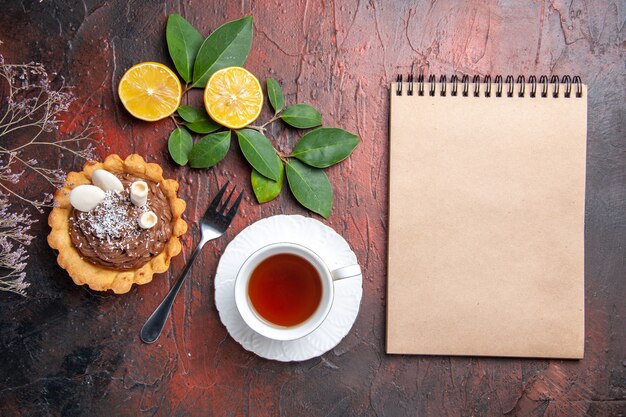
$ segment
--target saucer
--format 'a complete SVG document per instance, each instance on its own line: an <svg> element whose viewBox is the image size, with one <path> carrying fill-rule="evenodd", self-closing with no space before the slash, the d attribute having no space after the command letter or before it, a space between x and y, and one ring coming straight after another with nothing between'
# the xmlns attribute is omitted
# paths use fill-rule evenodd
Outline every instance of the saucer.
<svg viewBox="0 0 626 417"><path fill-rule="evenodd" d="M229 243L220 259L215 278L215 302L221 320L234 340L241 344L243 348L267 359L286 362L307 360L321 355L333 348L346 336L356 320L362 295L362 275L335 282L335 296L333 305L327 317L318 328L305 337L290 341L278 341L267 338L255 332L247 326L236 308L234 294L235 280L238 272L244 261L259 248L274 243L289 242L303 245L317 253L331 270L358 263L356 256L344 239L331 228L316 220L298 215L278 215L257 221L243 230Z"/></svg>

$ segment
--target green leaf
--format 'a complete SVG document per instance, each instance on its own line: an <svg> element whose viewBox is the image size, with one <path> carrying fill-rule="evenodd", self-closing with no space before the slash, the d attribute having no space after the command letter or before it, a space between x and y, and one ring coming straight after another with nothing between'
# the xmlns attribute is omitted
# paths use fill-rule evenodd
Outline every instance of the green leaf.
<svg viewBox="0 0 626 417"><path fill-rule="evenodd" d="M186 125L188 129L196 133L203 134L211 133L223 127L216 122L211 119L207 120L202 120L197 122L191 123L187 123Z"/></svg>
<svg viewBox="0 0 626 417"><path fill-rule="evenodd" d="M284 179L284 168L281 162L280 165L280 176L277 182L263 176L256 170L252 168L251 181L254 193L259 203L263 203L268 202L276 198L280 194Z"/></svg>
<svg viewBox="0 0 626 417"><path fill-rule="evenodd" d="M236 130L236 132L241 150L245 157L255 170L264 176L274 181L278 181L280 177L280 160L269 139L259 132L251 129Z"/></svg>
<svg viewBox="0 0 626 417"><path fill-rule="evenodd" d="M186 129L179 127L170 134L168 141L168 149L173 160L179 165L184 166L188 161L188 157L193 145L193 141L191 135Z"/></svg>
<svg viewBox="0 0 626 417"><path fill-rule="evenodd" d="M336 128L319 128L305 134L296 145L292 152L292 156L314 167L323 168L333 165L343 160L349 156L355 148L359 142L359 138L355 135L342 129Z"/></svg>
<svg viewBox="0 0 626 417"><path fill-rule="evenodd" d="M275 113L279 113L284 107L284 96L281 88L278 82L271 78L266 79L267 88L267 92L269 100L272 106L275 111Z"/></svg>
<svg viewBox="0 0 626 417"><path fill-rule="evenodd" d="M203 120L210 119L205 109L198 109L185 105L181 105L177 110L178 113L183 120L190 123L194 123Z"/></svg>
<svg viewBox="0 0 626 417"><path fill-rule="evenodd" d="M197 54L203 41L202 35L186 20L181 16L177 14L171 14L168 18L166 29L166 36L169 53L179 74L187 83L191 81L192 77L192 71Z"/></svg>
<svg viewBox="0 0 626 417"><path fill-rule="evenodd" d="M211 133L221 128L221 125L211 119L204 109L196 109L182 104L177 111L181 118L187 122L186 125L188 129L196 133L204 134Z"/></svg>
<svg viewBox="0 0 626 417"><path fill-rule="evenodd" d="M193 83L192 87L200 88L204 88L208 79L215 71L232 66L243 66L251 49L252 37L252 16L247 16L242 18L225 23L208 36L201 46L196 57L193 73Z"/></svg>
<svg viewBox="0 0 626 417"><path fill-rule="evenodd" d="M307 104L297 104L288 107L281 113L280 117L283 121L292 126L298 128L309 128L321 125L322 123L322 118L320 113L313 107Z"/></svg>
<svg viewBox="0 0 626 417"><path fill-rule="evenodd" d="M190 164L192 168L208 168L215 165L223 159L227 154L230 147L231 137L231 131L225 131L207 135L203 137L193 145L193 148L189 155Z"/></svg>
<svg viewBox="0 0 626 417"><path fill-rule="evenodd" d="M319 214L325 218L329 218L332 207L332 189L329 180L323 170L308 166L297 160L292 159L287 161L286 166L287 179L291 190L298 202L308 209Z"/></svg>

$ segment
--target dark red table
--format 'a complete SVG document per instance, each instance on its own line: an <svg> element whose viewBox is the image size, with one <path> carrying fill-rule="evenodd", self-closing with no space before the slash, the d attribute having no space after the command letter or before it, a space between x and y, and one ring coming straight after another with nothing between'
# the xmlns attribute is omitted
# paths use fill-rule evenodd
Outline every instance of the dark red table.
<svg viewBox="0 0 626 417"><path fill-rule="evenodd" d="M162 165L167 176L182 180L181 196L188 201L187 218L191 227L185 238L183 254L175 259L169 272L121 297L74 286L46 244L45 214L35 228L39 237L31 247L28 299L0 292L0 415L5 416L208 416L569 416L616 416L626 414L626 89L625 2L616 1L501 1L337 2L211 2L71 1L6 1L2 2L0 17L0 52L7 62L39 61L64 78L77 97L71 117L91 117L104 128L105 142L98 154L137 152ZM388 149L388 85L398 73L431 73L580 75L589 86L586 234L586 359L575 361L406 356L385 355L385 312ZM327 222L350 242L364 269L364 295L358 319L350 333L338 346L321 357L301 363L285 364L264 360L242 349L224 330L214 305L213 276L221 251L238 232L256 220L278 213L310 215L287 193L266 205L255 204L248 181L250 171L237 148L213 170L178 168L167 155L166 140L172 125L169 120L151 124L132 119L120 105L116 91L120 76L135 62L154 60L170 64L164 38L165 20L170 12L182 13L205 35L225 21L251 13L254 17L254 44L246 66L263 80L269 75L282 82L288 102L304 101L317 105L328 125L341 126L358 134L363 140L350 160L328 170L336 197L332 215ZM146 346L137 337L140 327L180 273L199 232L194 224L219 184L229 179L247 191L240 214L225 237L207 246L173 308L173 316L157 344ZM279 147L290 148L298 137L278 124L271 131ZM58 164L68 170L79 168L83 162L65 155ZM195 94L190 100L193 105L201 99ZM27 185L47 190L42 183Z"/></svg>

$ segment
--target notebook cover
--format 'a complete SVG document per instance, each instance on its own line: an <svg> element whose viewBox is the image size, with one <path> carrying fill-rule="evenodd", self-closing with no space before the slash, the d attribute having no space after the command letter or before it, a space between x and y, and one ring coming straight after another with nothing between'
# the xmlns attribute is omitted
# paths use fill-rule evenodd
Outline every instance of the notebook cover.
<svg viewBox="0 0 626 417"><path fill-rule="evenodd" d="M395 82L391 87L390 141L390 177L387 330L387 352L395 354L430 354L561 358L582 358L584 350L584 204L586 148L587 90L583 85L583 98L563 98L564 84L559 98L517 97L517 84L514 97L435 96L397 95Z"/></svg>

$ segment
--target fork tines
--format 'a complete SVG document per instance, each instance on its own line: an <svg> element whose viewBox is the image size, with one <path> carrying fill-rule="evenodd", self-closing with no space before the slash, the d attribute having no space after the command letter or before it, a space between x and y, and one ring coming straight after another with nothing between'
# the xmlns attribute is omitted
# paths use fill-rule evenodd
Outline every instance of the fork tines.
<svg viewBox="0 0 626 417"><path fill-rule="evenodd" d="M221 199L223 196L229 183L228 181L227 181L218 192L215 196L208 208L206 212L213 212L217 211L217 208Z"/></svg>
<svg viewBox="0 0 626 417"><path fill-rule="evenodd" d="M231 190L223 204L220 207L217 211L221 213L223 213L226 208L228 205L233 194L236 189L236 186L234 186Z"/></svg>
<svg viewBox="0 0 626 417"><path fill-rule="evenodd" d="M216 195L209 206L207 210L207 214L212 213L216 213L226 217L228 221L232 220L237 211L243 197L243 190L239 193L235 201L226 214L226 212L229 203L236 189L236 186L231 190L227 197L225 201L220 205L221 200L224 195L229 184L228 180L221 188Z"/></svg>
<svg viewBox="0 0 626 417"><path fill-rule="evenodd" d="M240 192L235 202L226 215L229 221L234 217L242 200L243 196L243 192L244 191Z"/></svg>

